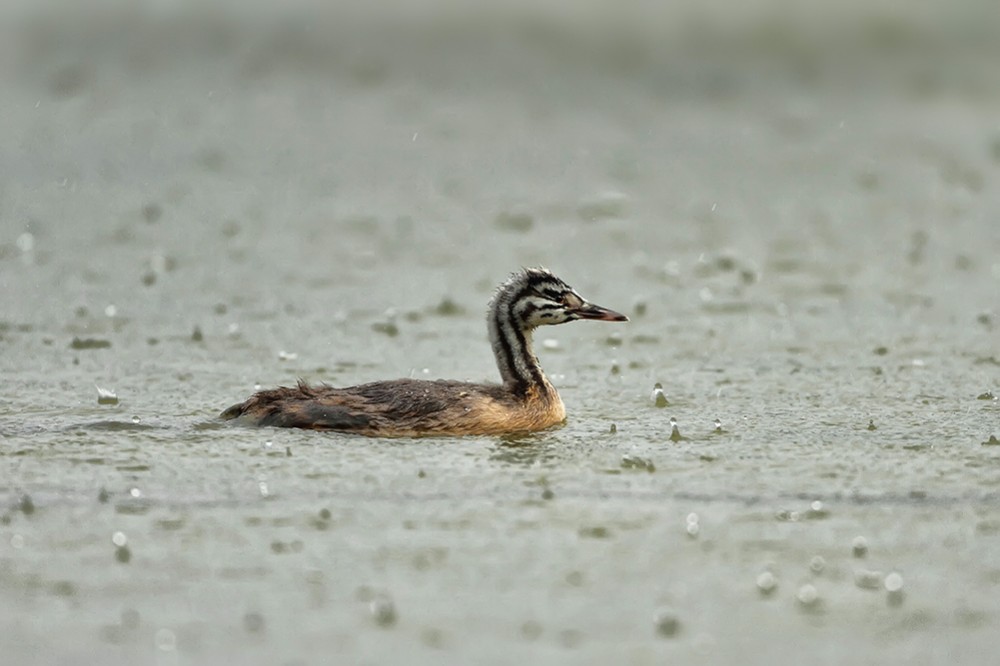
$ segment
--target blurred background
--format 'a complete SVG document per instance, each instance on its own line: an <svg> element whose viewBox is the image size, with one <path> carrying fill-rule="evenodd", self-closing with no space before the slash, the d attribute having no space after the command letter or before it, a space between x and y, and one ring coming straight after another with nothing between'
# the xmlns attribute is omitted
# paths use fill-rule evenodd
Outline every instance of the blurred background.
<svg viewBox="0 0 1000 666"><path fill-rule="evenodd" d="M596 300L604 287L618 301L652 297L681 316L733 301L774 309L807 292L844 310L836 334L877 336L891 313L918 326L931 320L975 322L995 309L1000 193L1000 81L997 4L986 0L891 2L587 2L189 3L163 2L3 3L0 64L4 93L0 99L0 270L7 318L81 332L109 327L108 306L121 318L137 316L164 334L216 321L219 334L239 322L219 316L220 303L258 302L260 318L292 307L316 320L286 319L286 346L307 334L295 325L318 326L346 308L399 311L452 297L477 312L501 277L520 265L547 264ZM705 285L691 279L717 259L744 278ZM489 358L474 371L492 372Z"/></svg>
<svg viewBox="0 0 1000 666"><path fill-rule="evenodd" d="M160 235L148 240L199 262L213 254L219 229L255 235L273 249L296 253L303 265L333 259L347 264L391 255L404 262L479 261L501 254L503 266L552 259L544 244L596 239L572 225L549 237L547 229L566 220L630 220L617 228L620 254L636 263L635 248L667 258L663 248L738 247L759 254L761 227L814 231L815 224L861 227L892 217L887 245L909 243L911 232L956 223L997 200L993 185L999 160L997 4L987 0L837 3L784 1L479 3L475 2L191 3L161 2L4 3L0 63L4 89L0 141L0 218L5 254L18 253L14 240L25 230L38 236L37 258L45 258L45 235L83 240L96 229L124 235L135 220L159 226ZM365 241L364 228L403 243ZM489 247L483 232L514 241ZM120 256L118 270L141 272Z"/></svg>

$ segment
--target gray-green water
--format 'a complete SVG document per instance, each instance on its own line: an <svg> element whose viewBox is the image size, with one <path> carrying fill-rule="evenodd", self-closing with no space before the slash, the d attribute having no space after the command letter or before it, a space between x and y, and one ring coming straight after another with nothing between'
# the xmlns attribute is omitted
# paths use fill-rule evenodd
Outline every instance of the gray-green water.
<svg viewBox="0 0 1000 666"><path fill-rule="evenodd" d="M981 663L1000 648L1000 447L982 444L1000 433L1000 223L1000 99L989 2L946 11L879 13L863 5L792 18L773 7L622 14L596 5L479 12L440 8L429 14L267 12L6 13L0 104L0 643L5 663L372 663ZM629 325L580 323L538 331L539 354L570 412L565 428L520 439L388 440L222 426L214 415L255 388L306 379L342 384L402 376L494 379L482 315L494 285L519 266L544 263L594 301L630 313ZM117 392L118 405L99 405L95 385ZM671 405L657 409L649 396L660 381ZM684 438L670 441L672 417Z"/></svg>

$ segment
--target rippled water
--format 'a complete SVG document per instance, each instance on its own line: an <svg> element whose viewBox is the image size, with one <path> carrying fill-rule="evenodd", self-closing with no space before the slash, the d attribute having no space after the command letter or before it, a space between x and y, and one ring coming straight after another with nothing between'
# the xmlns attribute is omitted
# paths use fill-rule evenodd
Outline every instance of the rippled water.
<svg viewBox="0 0 1000 666"><path fill-rule="evenodd" d="M985 444L1000 433L1000 224L1000 136L992 40L956 39L988 6L945 21L845 15L830 42L801 46L817 22L790 26L761 8L732 32L677 15L664 44L651 22L592 12L577 22L531 13L489 18L441 13L409 27L362 13L347 22L309 15L104 17L110 24L35 16L9 44L0 136L0 646L11 663L210 663L225 655L247 663L631 663L976 663L995 653L1000 579L1000 446ZM494 285L521 265L546 264L592 300L632 315L629 325L582 323L538 331L539 354L570 412L565 428L519 438L386 440L222 425L214 416L255 389L305 379L343 385L396 376L494 379L483 314ZM658 408L650 394L658 381L669 404Z"/></svg>

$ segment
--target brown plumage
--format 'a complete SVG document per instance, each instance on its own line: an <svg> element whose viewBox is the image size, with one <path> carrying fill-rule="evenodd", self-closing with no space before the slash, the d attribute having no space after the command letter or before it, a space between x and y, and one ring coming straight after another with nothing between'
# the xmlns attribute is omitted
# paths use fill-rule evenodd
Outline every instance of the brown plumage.
<svg viewBox="0 0 1000 666"><path fill-rule="evenodd" d="M564 422L566 414L562 400L543 372L531 348L531 334L538 325L560 324L578 319L628 321L622 314L588 303L568 285L545 269L528 269L514 275L500 286L491 302L487 319L490 337L503 383L494 385L442 380L431 381L408 379L381 381L350 387L310 386L300 381L295 388L281 387L256 393L244 402L230 407L221 414L222 419L241 419L256 425L340 431L372 436L491 435L537 431Z"/></svg>

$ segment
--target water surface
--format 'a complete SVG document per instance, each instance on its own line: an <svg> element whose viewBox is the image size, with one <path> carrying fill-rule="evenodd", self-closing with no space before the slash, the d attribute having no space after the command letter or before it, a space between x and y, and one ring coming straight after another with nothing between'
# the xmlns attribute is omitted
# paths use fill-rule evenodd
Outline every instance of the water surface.
<svg viewBox="0 0 1000 666"><path fill-rule="evenodd" d="M870 16L860 7L799 25L763 8L735 26L679 15L611 16L592 6L578 21L555 20L545 11L486 17L439 12L408 26L382 16L178 14L85 17L30 16L8 43L0 136L0 644L11 663L212 663L226 654L246 663L632 663L975 663L996 652L1000 572L1000 447L982 444L999 435L1000 200L995 45L963 32L989 9L971 3L959 19ZM632 315L627 326L582 323L538 331L539 353L570 412L565 428L520 438L385 440L221 425L216 413L261 387L305 379L343 385L399 376L491 380L496 376L482 319L492 290L512 269L545 263L592 300ZM657 409L649 395L660 381L671 404ZM116 392L118 404L99 404L95 385Z"/></svg>

